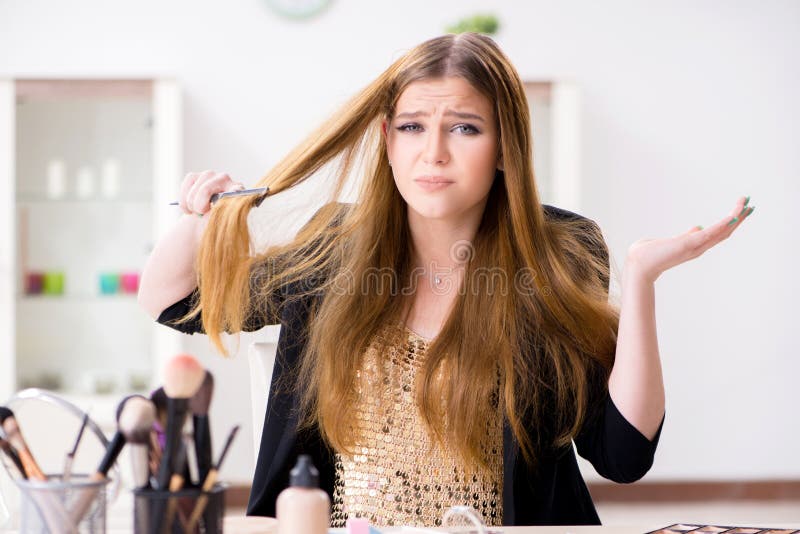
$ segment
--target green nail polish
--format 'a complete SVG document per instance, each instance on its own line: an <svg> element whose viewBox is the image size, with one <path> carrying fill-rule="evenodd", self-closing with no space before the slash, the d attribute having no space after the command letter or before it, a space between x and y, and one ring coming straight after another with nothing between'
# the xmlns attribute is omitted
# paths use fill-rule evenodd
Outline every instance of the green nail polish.
<svg viewBox="0 0 800 534"><path fill-rule="evenodd" d="M745 208L748 204L750 199L750 196L748 196L747 195L746 200L744 204Z"/></svg>
<svg viewBox="0 0 800 534"><path fill-rule="evenodd" d="M734 217L727 225L729 226L737 222L738 221L738 217Z"/></svg>
<svg viewBox="0 0 800 534"><path fill-rule="evenodd" d="M753 212L755 208L755 206L753 206L749 208L748 216L753 213Z"/></svg>
<svg viewBox="0 0 800 534"><path fill-rule="evenodd" d="M203 214L202 213L198 213L197 216L199 217L203 217Z"/></svg>
<svg viewBox="0 0 800 534"><path fill-rule="evenodd" d="M698 225L698 227L701 231L702 230L705 228L701 225Z"/></svg>

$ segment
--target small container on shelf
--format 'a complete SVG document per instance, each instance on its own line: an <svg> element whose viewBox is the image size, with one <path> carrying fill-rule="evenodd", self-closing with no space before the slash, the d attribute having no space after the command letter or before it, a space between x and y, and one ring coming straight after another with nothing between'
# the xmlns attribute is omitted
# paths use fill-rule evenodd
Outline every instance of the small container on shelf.
<svg viewBox="0 0 800 534"><path fill-rule="evenodd" d="M120 282L121 288L123 293L130 294L135 294L138 292L139 280L139 273L135 272L123 272L120 276Z"/></svg>
<svg viewBox="0 0 800 534"><path fill-rule="evenodd" d="M99 287L101 295L107 295L118 294L120 287L120 276L118 273L108 272L103 272L99 274Z"/></svg>
<svg viewBox="0 0 800 534"><path fill-rule="evenodd" d="M66 189L66 166L63 160L55 159L48 162L47 172L46 189L47 197L51 199L59 199L64 196Z"/></svg>
<svg viewBox="0 0 800 534"><path fill-rule="evenodd" d="M47 295L61 295L64 293L65 279L64 271L46 271L43 276L43 293Z"/></svg>
<svg viewBox="0 0 800 534"><path fill-rule="evenodd" d="M34 295L41 294L43 290L44 274L45 273L32 271L25 274L25 295Z"/></svg>
<svg viewBox="0 0 800 534"><path fill-rule="evenodd" d="M95 192L95 181L94 170L88 166L84 166L79 168L76 174L76 181L75 190L77 198L82 199L87 199L93 196Z"/></svg>

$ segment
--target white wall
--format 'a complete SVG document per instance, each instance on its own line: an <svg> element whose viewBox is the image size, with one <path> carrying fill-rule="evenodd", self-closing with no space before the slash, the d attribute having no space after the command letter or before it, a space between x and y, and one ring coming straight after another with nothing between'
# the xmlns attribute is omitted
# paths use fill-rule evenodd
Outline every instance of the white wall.
<svg viewBox="0 0 800 534"><path fill-rule="evenodd" d="M600 222L619 267L629 244L641 237L672 235L697 224L708 225L727 213L738 195L750 194L758 210L736 236L699 259L665 274L657 283L659 337L668 391L667 422L651 479L738 479L799 477L796 377L800 375L797 345L793 335L799 284L793 276L799 257L792 210L799 195L800 81L800 4L793 0L632 2L504 1L490 4L504 26L499 40L526 80L575 80L583 94L582 212ZM435 35L461 16L487 10L487 2L409 0L402 3L337 0L320 18L301 23L281 20L260 0L233 2L139 0L135 2L4 0L0 4L0 77L176 77L185 91L185 170L225 169L244 182L254 181L336 106L380 72L404 49ZM245 354L227 362L214 355L201 337L187 345L216 371L218 392L212 412L218 443L231 423L249 421ZM223 471L228 480L248 480L252 469L250 438L244 433Z"/></svg>

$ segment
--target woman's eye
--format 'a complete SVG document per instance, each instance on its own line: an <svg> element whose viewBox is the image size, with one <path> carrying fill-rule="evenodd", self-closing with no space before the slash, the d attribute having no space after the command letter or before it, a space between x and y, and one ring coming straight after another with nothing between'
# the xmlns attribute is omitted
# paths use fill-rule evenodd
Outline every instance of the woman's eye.
<svg viewBox="0 0 800 534"><path fill-rule="evenodd" d="M473 126L468 124L460 124L455 126L454 130L456 130L460 133L467 134L475 134L479 133L479 130Z"/></svg>
<svg viewBox="0 0 800 534"><path fill-rule="evenodd" d="M417 132L421 131L421 127L419 124L413 123L407 123L409 124L404 124L396 128L400 131L403 132Z"/></svg>

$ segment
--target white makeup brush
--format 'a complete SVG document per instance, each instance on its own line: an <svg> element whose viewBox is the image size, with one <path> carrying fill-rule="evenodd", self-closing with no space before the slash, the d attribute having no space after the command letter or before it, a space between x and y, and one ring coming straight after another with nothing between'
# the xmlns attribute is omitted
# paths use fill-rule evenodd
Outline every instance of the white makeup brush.
<svg viewBox="0 0 800 534"><path fill-rule="evenodd" d="M117 413L118 429L108 445L104 456L95 472L90 476L90 480L95 482L105 480L108 472L115 462L124 445L128 441L139 444L148 442L149 432L155 418L155 412L152 402L140 395L132 395L123 399L118 406ZM94 487L83 490L70 511L70 515L75 525L79 523L89 509L99 490Z"/></svg>
<svg viewBox="0 0 800 534"><path fill-rule="evenodd" d="M13 413L9 408L0 406L0 424L5 432L7 440L17 451L27 477L35 480L46 481L47 478L39 467L27 446Z"/></svg>
<svg viewBox="0 0 800 534"><path fill-rule="evenodd" d="M149 454L150 432L156 417L156 410L154 404L148 399L137 395L129 400L118 416L118 423L119 429L125 437L131 459L134 487L139 488L146 486L149 480Z"/></svg>

